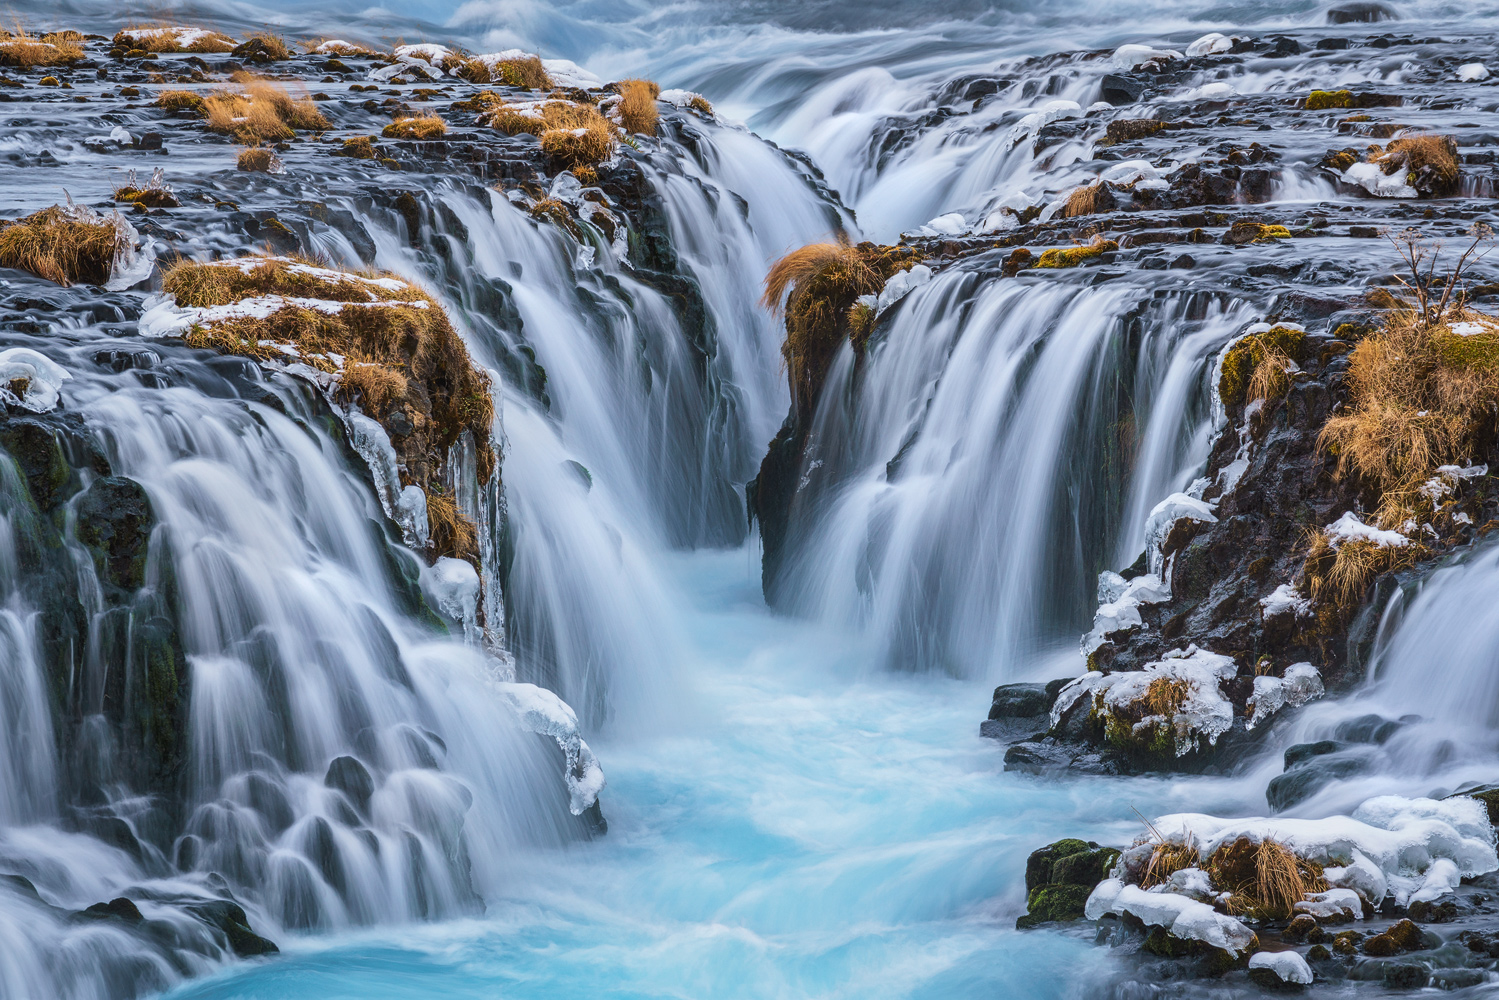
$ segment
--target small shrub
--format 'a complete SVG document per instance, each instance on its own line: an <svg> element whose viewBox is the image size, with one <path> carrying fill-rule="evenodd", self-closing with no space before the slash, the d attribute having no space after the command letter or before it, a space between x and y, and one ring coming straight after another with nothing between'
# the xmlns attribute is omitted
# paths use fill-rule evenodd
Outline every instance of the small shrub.
<svg viewBox="0 0 1499 1000"><path fill-rule="evenodd" d="M1350 90L1329 91L1319 90L1312 90L1304 102L1304 107L1308 110L1340 109L1352 107L1356 104L1354 96Z"/></svg>
<svg viewBox="0 0 1499 1000"><path fill-rule="evenodd" d="M201 114L206 114L204 97L194 92L183 90L167 90L159 93L155 101L156 105L168 111L174 111L188 110Z"/></svg>
<svg viewBox="0 0 1499 1000"><path fill-rule="evenodd" d="M446 124L441 118L434 115L420 118L410 117L397 119L382 130L382 135L387 138L429 140L442 138L446 133Z"/></svg>
<svg viewBox="0 0 1499 1000"><path fill-rule="evenodd" d="M597 170L591 166L583 165L572 168L572 172L574 175L584 187L598 186L599 181L599 176Z"/></svg>
<svg viewBox="0 0 1499 1000"><path fill-rule="evenodd" d="M365 136L344 139L340 149L334 151L334 154L352 158L373 160L379 157L373 145L373 137Z"/></svg>
<svg viewBox="0 0 1499 1000"><path fill-rule="evenodd" d="M114 200L145 206L147 208L162 208L179 207L180 203L164 180L164 170L158 167L153 173L149 181L143 185L138 181L134 170L129 171L127 182L115 189L113 194Z"/></svg>
<svg viewBox="0 0 1499 1000"><path fill-rule="evenodd" d="M1059 214L1065 218L1077 217L1110 211L1116 207L1116 202L1110 189L1106 183L1100 181L1093 184L1077 188L1071 193Z"/></svg>
<svg viewBox="0 0 1499 1000"><path fill-rule="evenodd" d="M281 162L271 149L258 147L244 149L239 155L237 161L237 169L241 171L254 172L279 173L283 170Z"/></svg>
<svg viewBox="0 0 1499 1000"><path fill-rule="evenodd" d="M118 218L100 216L85 207L68 205L51 207L0 227L0 266L18 268L64 286L79 282L101 285L109 280L115 258L125 247L126 233Z"/></svg>
<svg viewBox="0 0 1499 1000"><path fill-rule="evenodd" d="M499 83L511 87L535 91L551 91L555 85L540 58L534 55L501 60L489 63L481 59L468 59L457 71L460 76L474 83L481 84Z"/></svg>
<svg viewBox="0 0 1499 1000"><path fill-rule="evenodd" d="M1194 839L1189 834L1182 843L1163 840L1158 840L1146 865L1140 884L1143 889L1167 882L1176 871L1197 867L1201 864L1199 849Z"/></svg>
<svg viewBox="0 0 1499 1000"><path fill-rule="evenodd" d="M1117 242L1096 237L1090 244L1066 248L1052 248L1043 252L1033 266L1038 269L1058 269L1074 267L1086 260L1096 257L1105 252L1118 250Z"/></svg>
<svg viewBox="0 0 1499 1000"><path fill-rule="evenodd" d="M631 79L620 82L616 87L621 96L618 108L621 122L626 131L646 135L655 135L659 122L659 113L656 102L660 92L660 87L651 81Z"/></svg>

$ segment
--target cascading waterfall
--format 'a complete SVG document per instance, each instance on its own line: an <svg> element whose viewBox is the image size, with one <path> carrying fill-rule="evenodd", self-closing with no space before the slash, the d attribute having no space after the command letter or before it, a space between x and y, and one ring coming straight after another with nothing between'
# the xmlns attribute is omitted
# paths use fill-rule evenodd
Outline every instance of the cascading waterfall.
<svg viewBox="0 0 1499 1000"><path fill-rule="evenodd" d="M1144 516L1159 497L1186 487L1205 459L1210 425L1204 383L1213 353L1245 323L1250 310L1192 293L1166 293L1159 302L1141 285L979 283L974 271L955 268L908 295L856 369L846 349L823 390L787 560L778 584L789 607L865 626L880 634L886 660L892 665L996 680L1027 662L1046 672L1046 654L1063 647L1094 604L1093 582L1100 569L1127 567L1143 549Z"/></svg>

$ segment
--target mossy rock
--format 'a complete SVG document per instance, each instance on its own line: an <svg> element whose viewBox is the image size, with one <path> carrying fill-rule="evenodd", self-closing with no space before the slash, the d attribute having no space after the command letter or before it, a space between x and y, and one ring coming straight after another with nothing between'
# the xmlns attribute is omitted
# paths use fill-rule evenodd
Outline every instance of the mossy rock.
<svg viewBox="0 0 1499 1000"><path fill-rule="evenodd" d="M1063 839L1032 853L1027 861L1026 874L1028 913L1017 920L1017 929L1031 928L1047 922L1076 920L1084 917L1084 906L1094 887L1106 877L1120 855L1119 850L1076 839Z"/></svg>
<svg viewBox="0 0 1499 1000"><path fill-rule="evenodd" d="M1026 886L1028 891L1052 884L1054 864L1057 860L1094 849L1097 845L1077 839L1063 839L1034 852L1028 857L1026 871Z"/></svg>
<svg viewBox="0 0 1499 1000"><path fill-rule="evenodd" d="M1037 269L1063 269L1077 266L1087 260L1118 249L1117 242L1110 240L1101 240L1087 245L1068 248L1052 248L1043 252L1033 266Z"/></svg>
<svg viewBox="0 0 1499 1000"><path fill-rule="evenodd" d="M1225 406L1236 406L1246 402L1245 397L1255 370L1264 359L1267 345L1294 361L1301 359L1305 343L1304 332L1276 325L1265 333L1248 335L1232 346L1225 356L1219 383L1219 396Z"/></svg>
<svg viewBox="0 0 1499 1000"><path fill-rule="evenodd" d="M144 584L149 539L156 519L149 497L139 483L129 478L110 476L94 480L77 505L77 538L89 549L101 582L132 593Z"/></svg>
<svg viewBox="0 0 1499 1000"><path fill-rule="evenodd" d="M1049 922L1072 921L1083 917L1086 902L1092 891L1091 887L1076 885L1056 885L1038 889L1030 893L1028 899L1028 912L1017 919L1016 929L1027 929Z"/></svg>
<svg viewBox="0 0 1499 1000"><path fill-rule="evenodd" d="M1322 90L1312 90L1305 100L1304 108L1308 110L1341 109L1355 107L1356 99L1351 91L1347 90L1328 91Z"/></svg>
<svg viewBox="0 0 1499 1000"><path fill-rule="evenodd" d="M0 449L9 454L26 480L34 504L41 511L51 510L62 498L62 491L69 478L71 470L56 434L46 426L32 420L16 420L0 428Z"/></svg>

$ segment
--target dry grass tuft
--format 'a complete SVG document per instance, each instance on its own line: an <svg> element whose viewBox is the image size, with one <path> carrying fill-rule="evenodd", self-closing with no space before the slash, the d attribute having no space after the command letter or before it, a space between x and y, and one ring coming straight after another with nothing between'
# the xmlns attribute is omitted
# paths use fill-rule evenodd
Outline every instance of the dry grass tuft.
<svg viewBox="0 0 1499 1000"><path fill-rule="evenodd" d="M476 528L451 498L439 493L427 491L427 507L431 541L434 557L448 556L467 560L478 567L479 559Z"/></svg>
<svg viewBox="0 0 1499 1000"><path fill-rule="evenodd" d="M249 35L234 51L239 55L242 49L246 55L256 51L264 53L272 61L284 61L292 58L292 52L283 39L276 35L269 32L262 31Z"/></svg>
<svg viewBox="0 0 1499 1000"><path fill-rule="evenodd" d="M661 88L652 81L632 79L620 82L615 86L621 96L619 107L620 120L626 131L646 135L655 135L659 122L659 113L656 102Z"/></svg>
<svg viewBox="0 0 1499 1000"><path fill-rule="evenodd" d="M338 370L333 354L345 358L345 392L356 393L376 420L398 407L430 406L431 417L410 434L425 459L407 458L407 472L415 483L430 489L449 448L466 431L479 443L489 442L494 413L488 376L475 366L443 309L425 291L391 275L339 271L294 258L274 257L202 263L184 260L163 276L162 288L182 307L212 308L260 295L315 299L344 305L335 310L309 309L288 302L264 318L237 317L194 327L185 338L190 346L266 360L285 360L280 344L294 347L303 362L330 373ZM488 448L479 447L481 482L493 473L493 457Z"/></svg>
<svg viewBox="0 0 1499 1000"><path fill-rule="evenodd" d="M1069 196L1059 215L1065 218L1077 217L1111 211L1115 206L1115 200L1107 184L1102 181L1075 189Z"/></svg>
<svg viewBox="0 0 1499 1000"><path fill-rule="evenodd" d="M1199 850L1194 839L1189 835L1183 843L1158 840L1147 863L1140 884L1143 889L1167 882L1174 873L1181 870L1197 867L1200 863Z"/></svg>
<svg viewBox="0 0 1499 1000"><path fill-rule="evenodd" d="M689 101L687 106L692 110L707 117L712 117L714 114L714 110L710 102L705 98L700 95L695 95Z"/></svg>
<svg viewBox="0 0 1499 1000"><path fill-rule="evenodd" d="M145 185L138 181L135 170L130 170L125 184L115 188L113 195L114 200L140 205L149 208L164 208L179 207L180 203L164 180L164 172L162 168L157 168Z"/></svg>
<svg viewBox="0 0 1499 1000"><path fill-rule="evenodd" d="M373 145L373 137L365 136L359 136L343 140L341 148L334 151L335 154L352 158L373 160L378 158L378 154Z"/></svg>
<svg viewBox="0 0 1499 1000"><path fill-rule="evenodd" d="M61 206L53 206L20 220L6 224L0 230L0 266L18 268L64 286L80 283L102 285L109 280L114 260L122 245L124 234L114 219L84 214Z"/></svg>
<svg viewBox="0 0 1499 1000"><path fill-rule="evenodd" d="M501 60L491 65L479 59L469 59L458 69L458 74L473 83L482 84L498 83L511 87L535 91L550 91L556 85L539 57L532 55L520 58Z"/></svg>
<svg viewBox="0 0 1499 1000"><path fill-rule="evenodd" d="M1306 589L1316 603L1337 614L1348 612L1360 606L1370 586L1380 574L1414 565L1425 553L1420 545L1383 546L1366 539L1345 539L1335 546L1326 532L1318 531L1312 534L1311 546L1302 569Z"/></svg>
<svg viewBox="0 0 1499 1000"><path fill-rule="evenodd" d="M1179 713L1191 694L1188 684L1183 679L1166 676L1158 676L1151 681L1142 700L1146 713L1171 719Z"/></svg>
<svg viewBox="0 0 1499 1000"><path fill-rule="evenodd" d="M80 44L82 37L78 32L61 32L35 37L18 28L15 32L5 32L0 41L0 66L27 68L42 66L70 65L83 59L86 54Z"/></svg>
<svg viewBox="0 0 1499 1000"><path fill-rule="evenodd" d="M615 143L614 130L609 121L593 105L564 101L548 101L541 109L546 127L539 134L543 151L567 168L595 165L607 159L613 152Z"/></svg>
<svg viewBox="0 0 1499 1000"><path fill-rule="evenodd" d="M442 138L446 133L447 129L446 123L439 117L433 115L419 118L410 117L397 119L382 130L382 136L389 138L403 139L430 140Z"/></svg>
<svg viewBox="0 0 1499 1000"><path fill-rule="evenodd" d="M1207 860L1206 867L1216 887L1231 892L1228 907L1231 913L1267 919L1289 919L1293 914L1294 904L1306 898L1308 893L1324 891L1329 888L1320 865L1300 858L1287 846L1268 838L1256 843L1247 837L1220 846Z"/></svg>
<svg viewBox="0 0 1499 1000"><path fill-rule="evenodd" d="M194 92L185 90L167 90L159 93L154 103L165 110L172 111L190 110L200 114L206 114L204 97Z"/></svg>
<svg viewBox="0 0 1499 1000"><path fill-rule="evenodd" d="M212 30L190 40L186 46L182 45L179 36L180 27L168 25L156 26L139 26L123 29L113 37L112 44L117 48L128 50L163 53L191 52L196 53L229 53L238 45L232 37Z"/></svg>
<svg viewBox="0 0 1499 1000"><path fill-rule="evenodd" d="M1219 383L1219 397L1225 406L1235 406L1258 399L1276 399L1285 393L1290 383L1289 373L1302 350L1305 338L1304 332L1281 326L1276 326L1264 333L1247 335L1232 346L1224 357Z"/></svg>
<svg viewBox="0 0 1499 1000"><path fill-rule="evenodd" d="M1453 137L1441 135L1421 135L1396 139L1389 143L1382 154L1372 158L1386 174L1393 174L1402 166L1408 169L1410 177L1409 182L1419 190L1436 194L1450 193L1456 189L1460 171L1457 143Z"/></svg>
<svg viewBox="0 0 1499 1000"><path fill-rule="evenodd" d="M296 131L320 131L329 128L330 124L310 97L293 98L284 88L268 80L252 77L246 83L243 93L224 92L211 95L204 100L204 109L211 130L232 135L244 144L255 144L282 141L292 138Z"/></svg>
<svg viewBox="0 0 1499 1000"><path fill-rule="evenodd" d="M237 159L237 169L241 171L254 172L279 173L282 167L281 162L270 148L254 147L242 150Z"/></svg>

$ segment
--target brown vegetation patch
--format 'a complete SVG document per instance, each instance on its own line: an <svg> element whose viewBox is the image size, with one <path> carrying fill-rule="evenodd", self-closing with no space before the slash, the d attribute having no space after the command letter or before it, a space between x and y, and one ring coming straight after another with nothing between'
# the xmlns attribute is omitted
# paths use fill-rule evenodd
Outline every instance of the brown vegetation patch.
<svg viewBox="0 0 1499 1000"><path fill-rule="evenodd" d="M109 280L114 260L125 238L123 228L115 220L71 207L53 206L20 220L6 224L0 230L0 266L18 268L64 286L80 282L100 286Z"/></svg>
<svg viewBox="0 0 1499 1000"><path fill-rule="evenodd" d="M1408 183L1423 194L1444 195L1456 191L1460 172L1457 143L1453 137L1442 135L1421 135L1392 140L1381 154L1370 158L1387 174L1392 174L1402 167L1409 169Z"/></svg>
<svg viewBox="0 0 1499 1000"><path fill-rule="evenodd" d="M622 126L629 132L654 136L659 123L659 113L656 102L661 88L652 81L631 79L617 83L616 88L620 94L619 111Z"/></svg>
<svg viewBox="0 0 1499 1000"><path fill-rule="evenodd" d="M194 92L185 90L166 90L159 93L154 103L165 110L170 111L177 111L188 110L201 114L206 114L204 97Z"/></svg>
<svg viewBox="0 0 1499 1000"><path fill-rule="evenodd" d="M139 182L133 169L129 173L126 183L115 188L113 195L115 201L126 202L150 208L166 208L179 207L180 203L169 186L164 182L164 171L157 167L149 180L143 184Z"/></svg>
<svg viewBox="0 0 1499 1000"><path fill-rule="evenodd" d="M382 421L399 409L413 428L396 442L406 456L405 480L432 489L449 448L467 430L478 445L481 482L493 472L493 454L487 446L494 416L488 376L474 365L442 307L424 291L392 275L340 271L295 258L276 257L200 263L187 261L175 265L163 278L163 288L182 307L212 308L254 297L278 296L287 300L264 317L231 315L199 323L185 337L189 345L266 360L285 360L281 344L295 349L301 361L327 372L339 371L334 354L344 359L343 392L358 399L370 416ZM328 305L314 308L294 300L317 300Z"/></svg>
<svg viewBox="0 0 1499 1000"><path fill-rule="evenodd" d="M1065 218L1077 217L1111 211L1116 207L1116 201L1108 185L1102 181L1076 188L1069 196L1059 215Z"/></svg>
<svg viewBox="0 0 1499 1000"><path fill-rule="evenodd" d="M76 32L59 32L37 37L18 29L14 32L0 31L0 66L27 68L42 66L70 65L83 59L85 54L80 42L83 36Z"/></svg>
<svg viewBox="0 0 1499 1000"><path fill-rule="evenodd" d="M705 98L700 95L694 95L689 101L686 107L706 117L712 117L714 114L714 110L710 102Z"/></svg>
<svg viewBox="0 0 1499 1000"><path fill-rule="evenodd" d="M334 151L334 155L339 155L359 159L377 159L378 155L373 144L373 137L365 136L359 136L343 140L341 147Z"/></svg>
<svg viewBox="0 0 1499 1000"><path fill-rule="evenodd" d="M434 115L423 117L409 117L397 119L382 130L382 136L388 138L422 140L435 140L445 136L447 129L446 123L439 117Z"/></svg>
<svg viewBox="0 0 1499 1000"><path fill-rule="evenodd" d="M479 59L469 59L457 70L458 75L476 84L500 83L506 86L535 91L550 91L555 85L539 57L533 55L520 58L500 60L491 65Z"/></svg>
<svg viewBox="0 0 1499 1000"><path fill-rule="evenodd" d="M240 141L250 145L291 139L297 131L320 131L329 128L330 124L310 97L293 98L282 86L254 76L246 82L244 93L223 92L205 98L204 107L210 129L233 136Z"/></svg>
<svg viewBox="0 0 1499 1000"><path fill-rule="evenodd" d="M292 58L292 52L283 39L271 33L262 31L250 35L239 45L232 50L235 55L244 58L260 57L273 61L284 61Z"/></svg>
<svg viewBox="0 0 1499 1000"><path fill-rule="evenodd" d="M260 147L253 147L241 151L237 159L236 168L241 171L275 173L280 172L282 166L281 162L271 149Z"/></svg>
<svg viewBox="0 0 1499 1000"><path fill-rule="evenodd" d="M190 40L186 46L181 43L179 33L187 29L175 26L138 26L122 30L113 37L112 43L115 48L136 51L163 53L189 52L196 53L229 53L239 44L228 35L215 31L209 31Z"/></svg>
<svg viewBox="0 0 1499 1000"><path fill-rule="evenodd" d="M1143 889L1167 882L1174 873L1178 871L1199 866L1200 862L1199 850L1194 839L1189 835L1182 843L1160 840L1156 842L1149 860L1146 865L1140 884Z"/></svg>
<svg viewBox="0 0 1499 1000"><path fill-rule="evenodd" d="M431 542L434 558L445 556L464 559L479 569L479 556L476 528L451 498L441 493L428 490L426 494L427 508Z"/></svg>
<svg viewBox="0 0 1499 1000"><path fill-rule="evenodd" d="M1294 904L1306 898L1308 893L1327 891L1328 885L1319 864L1299 858L1288 846L1267 838L1257 843L1242 837L1216 849L1207 860L1205 866L1217 888L1232 893L1227 904L1231 913L1266 919L1289 919L1293 913Z"/></svg>

